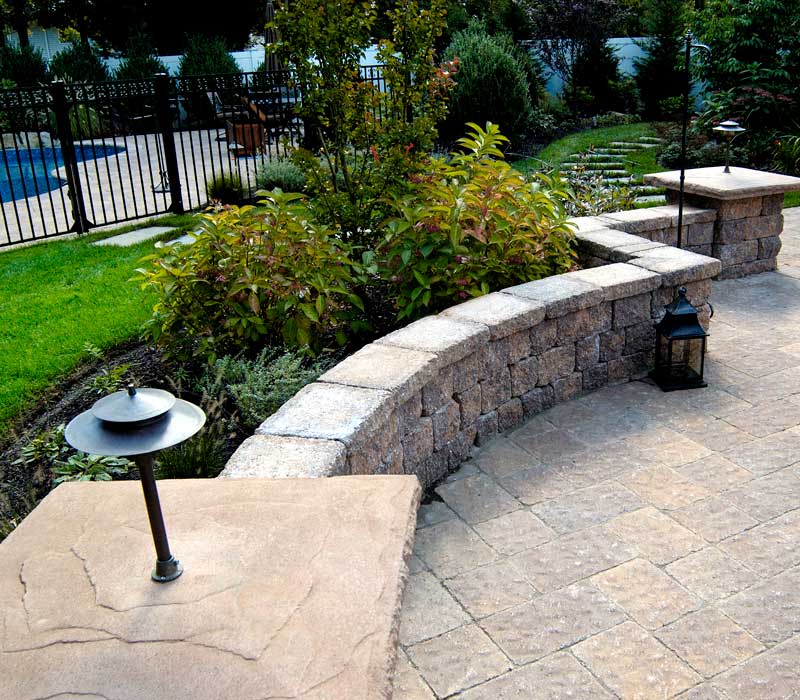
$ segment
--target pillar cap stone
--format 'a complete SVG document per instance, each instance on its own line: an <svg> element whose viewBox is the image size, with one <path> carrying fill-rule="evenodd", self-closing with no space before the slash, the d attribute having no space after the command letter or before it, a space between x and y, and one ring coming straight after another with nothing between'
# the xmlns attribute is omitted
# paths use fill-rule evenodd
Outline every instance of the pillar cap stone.
<svg viewBox="0 0 800 700"><path fill-rule="evenodd" d="M729 200L778 194L794 191L800 191L800 178L738 167L731 167L731 173L724 173L722 166L686 170L684 189L685 193L723 200ZM655 186L662 186L672 190L678 190L680 186L680 170L644 175L643 179L645 184Z"/></svg>

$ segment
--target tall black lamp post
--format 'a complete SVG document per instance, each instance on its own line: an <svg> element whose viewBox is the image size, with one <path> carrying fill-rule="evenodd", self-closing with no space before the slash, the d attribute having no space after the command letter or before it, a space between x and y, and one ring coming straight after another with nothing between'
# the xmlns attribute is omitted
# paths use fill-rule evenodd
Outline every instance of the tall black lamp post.
<svg viewBox="0 0 800 700"><path fill-rule="evenodd" d="M132 457L139 468L144 497L157 556L157 560L151 576L154 581L164 583L178 578L183 571L182 564L171 554L153 470L155 453L184 441L199 431L206 419L204 412L193 404L176 398L167 391L145 388L137 389L131 384L127 390L116 392L99 400L88 410L74 418L65 429L65 439L73 448L90 454Z"/></svg>

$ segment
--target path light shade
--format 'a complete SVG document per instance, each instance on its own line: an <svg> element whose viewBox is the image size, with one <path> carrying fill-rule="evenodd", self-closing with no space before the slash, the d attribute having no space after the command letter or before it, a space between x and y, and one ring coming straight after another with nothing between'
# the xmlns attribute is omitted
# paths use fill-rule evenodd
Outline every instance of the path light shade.
<svg viewBox="0 0 800 700"><path fill-rule="evenodd" d="M727 120L722 122L717 126L713 128L713 131L720 133L726 138L726 160L725 167L723 172L730 173L730 148L732 140L739 134L747 130L741 126L735 121Z"/></svg>
<svg viewBox="0 0 800 700"><path fill-rule="evenodd" d="M665 314L656 326L656 347L655 366L650 375L659 387L665 392L683 389L701 388L708 386L703 378L707 334L699 322L697 310L686 298L687 289L681 286L675 299L665 307Z"/></svg>
<svg viewBox="0 0 800 700"><path fill-rule="evenodd" d="M155 452L179 444L197 433L206 421L205 413L193 404L176 398L167 391L145 388L138 389L130 384L127 390L116 392L99 400L88 410L74 418L65 429L65 439L75 449L94 455L132 457L139 468L144 496L157 556L156 564L152 574L152 580L162 583L177 579L183 571L182 564L171 555L153 470Z"/></svg>

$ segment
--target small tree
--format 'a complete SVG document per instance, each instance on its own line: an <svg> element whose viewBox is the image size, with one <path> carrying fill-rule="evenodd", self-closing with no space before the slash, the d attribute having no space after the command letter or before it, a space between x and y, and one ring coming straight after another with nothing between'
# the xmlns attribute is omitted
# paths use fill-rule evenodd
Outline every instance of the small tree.
<svg viewBox="0 0 800 700"><path fill-rule="evenodd" d="M12 83L16 86L36 86L48 82L48 73L47 66L40 52L29 46L25 47L5 46L0 49L0 78L8 84Z"/></svg>
<svg viewBox="0 0 800 700"><path fill-rule="evenodd" d="M53 77L62 79L67 82L81 83L86 82L100 82L110 80L110 73L106 65L100 58L97 51L88 43L76 42L71 44L68 48L61 51L52 58L50 64L50 72Z"/></svg>
<svg viewBox="0 0 800 700"><path fill-rule="evenodd" d="M156 55L149 39L146 35L138 34L131 37L129 41L125 57L118 67L115 73L115 78L119 80L132 79L144 79L151 78L157 73L168 73L167 67Z"/></svg>
<svg viewBox="0 0 800 700"><path fill-rule="evenodd" d="M686 14L686 0L645 0L643 6L643 28L648 38L639 44L646 52L644 57L635 60L636 80L644 110L644 116L649 119L661 118L671 110L666 100L682 95L684 84L681 62L682 36L685 30Z"/></svg>
<svg viewBox="0 0 800 700"><path fill-rule="evenodd" d="M187 48L179 63L179 74L183 77L218 74L237 74L241 72L235 60L227 50L223 39L216 37L208 37L200 35L187 36Z"/></svg>

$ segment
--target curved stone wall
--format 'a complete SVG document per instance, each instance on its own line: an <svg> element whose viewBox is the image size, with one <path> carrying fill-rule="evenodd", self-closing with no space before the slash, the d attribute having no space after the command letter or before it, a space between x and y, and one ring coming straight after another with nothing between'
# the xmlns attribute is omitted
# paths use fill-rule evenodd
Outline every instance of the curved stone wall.
<svg viewBox="0 0 800 700"><path fill-rule="evenodd" d="M299 392L242 444L225 468L222 477L313 477L349 474L417 474L424 488L434 484L468 457L471 449L551 406L607 384L642 378L651 367L655 342L654 322L682 284L707 323L711 280L720 273L721 261L651 240L618 230L612 218L576 219L578 249L587 268L514 287L465 302L439 314L423 318L362 348ZM644 220L670 225L675 207L661 207L661 217L645 213ZM707 210L688 211L687 224L708 222ZM632 217L629 213L623 224L630 229Z"/></svg>

